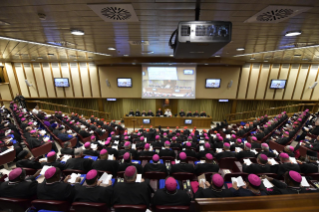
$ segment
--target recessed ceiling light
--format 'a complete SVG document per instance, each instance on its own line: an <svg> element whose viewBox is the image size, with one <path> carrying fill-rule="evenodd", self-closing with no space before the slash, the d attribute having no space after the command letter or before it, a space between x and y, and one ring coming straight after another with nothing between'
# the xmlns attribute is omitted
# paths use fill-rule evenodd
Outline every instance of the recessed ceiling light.
<svg viewBox="0 0 319 212"><path fill-rule="evenodd" d="M137 64L133 62L132 65L136 65Z"/></svg>
<svg viewBox="0 0 319 212"><path fill-rule="evenodd" d="M44 59L42 57L38 57L37 59Z"/></svg>
<svg viewBox="0 0 319 212"><path fill-rule="evenodd" d="M124 57L128 57L130 55L125 54L127 55L123 55Z"/></svg>
<svg viewBox="0 0 319 212"><path fill-rule="evenodd" d="M296 54L296 55L293 56L295 57L301 57L301 55L300 54Z"/></svg>
<svg viewBox="0 0 319 212"><path fill-rule="evenodd" d="M215 55L215 57L220 57L220 55Z"/></svg>
<svg viewBox="0 0 319 212"><path fill-rule="evenodd" d="M235 49L238 51L244 51L246 49L242 47Z"/></svg>
<svg viewBox="0 0 319 212"><path fill-rule="evenodd" d="M302 34L302 32L300 31L289 31L291 32L286 32L285 36L297 36Z"/></svg>
<svg viewBox="0 0 319 212"><path fill-rule="evenodd" d="M171 54L172 55L168 55L171 57L175 56Z"/></svg>
<svg viewBox="0 0 319 212"><path fill-rule="evenodd" d="M208 65L208 63L205 63L205 65Z"/></svg>
<svg viewBox="0 0 319 212"><path fill-rule="evenodd" d="M76 35L84 35L85 34L84 31L78 30L71 30L71 34Z"/></svg>
<svg viewBox="0 0 319 212"><path fill-rule="evenodd" d="M109 47L108 50L117 50L113 47Z"/></svg>

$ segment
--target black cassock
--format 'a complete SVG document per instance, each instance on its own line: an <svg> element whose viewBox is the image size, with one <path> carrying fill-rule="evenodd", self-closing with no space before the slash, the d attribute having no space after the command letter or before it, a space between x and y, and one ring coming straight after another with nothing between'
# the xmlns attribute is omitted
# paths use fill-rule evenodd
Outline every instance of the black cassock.
<svg viewBox="0 0 319 212"><path fill-rule="evenodd" d="M61 154L68 155L74 155L74 149L70 148L63 148L59 151L61 151Z"/></svg>
<svg viewBox="0 0 319 212"><path fill-rule="evenodd" d="M160 158L162 156L170 156L175 158L176 155L174 151L169 149L162 149L164 150L160 150L159 154Z"/></svg>
<svg viewBox="0 0 319 212"><path fill-rule="evenodd" d="M113 176L115 176L118 170L119 165L118 161L114 160L98 160L94 161L92 165L92 169L100 170L103 171L107 171L111 172Z"/></svg>
<svg viewBox="0 0 319 212"><path fill-rule="evenodd" d="M53 161L55 162L47 162L41 163L43 167L44 165L58 167L62 172L65 168L65 164L62 163L58 161Z"/></svg>
<svg viewBox="0 0 319 212"><path fill-rule="evenodd" d="M287 163L286 163L275 165L273 166L274 170L277 174L277 175L282 176L286 171L290 171L291 170L295 171L299 173L301 172L298 164L292 164L289 162Z"/></svg>
<svg viewBox="0 0 319 212"><path fill-rule="evenodd" d="M238 159L249 157L256 157L256 154L255 153L250 151L251 150L244 150L240 152L236 155L237 160Z"/></svg>
<svg viewBox="0 0 319 212"><path fill-rule="evenodd" d="M194 168L192 164L185 163L181 162L182 163L176 164L171 166L171 174L178 172L181 172L194 173Z"/></svg>
<svg viewBox="0 0 319 212"><path fill-rule="evenodd" d="M27 180L20 182L4 182L0 184L0 197L13 198L17 198L26 199L30 198L35 197L37 190L38 182L36 181L25 181Z"/></svg>
<svg viewBox="0 0 319 212"><path fill-rule="evenodd" d="M142 174L143 170L143 168L140 164L130 163L123 163L119 165L118 172L125 171L128 166L135 166L137 170L138 174Z"/></svg>
<svg viewBox="0 0 319 212"><path fill-rule="evenodd" d="M90 159L80 158L71 158L66 162L65 169L72 169L85 171L89 171L93 162L94 161Z"/></svg>
<svg viewBox="0 0 319 212"><path fill-rule="evenodd" d="M228 189L223 189L217 190L212 188L212 187L204 189L200 187L199 187L197 192L195 194L195 198L211 198L228 197L233 197L234 195L232 191Z"/></svg>
<svg viewBox="0 0 319 212"><path fill-rule="evenodd" d="M37 195L38 199L49 200L55 200L68 201L72 202L74 198L75 194L75 191L74 187L67 183L61 182L60 181L52 183L47 183L44 181L43 183L39 184L38 183L37 191Z"/></svg>
<svg viewBox="0 0 319 212"><path fill-rule="evenodd" d="M267 195L267 194L266 190L260 190L260 193L255 193L248 189L245 189L241 187L237 190L236 190L233 188L228 189L231 190L233 192L234 196L262 196Z"/></svg>
<svg viewBox="0 0 319 212"><path fill-rule="evenodd" d="M29 168L36 169L42 169L42 167L41 163L37 162L37 161L25 159L24 159L17 161L16 166L19 167Z"/></svg>
<svg viewBox="0 0 319 212"><path fill-rule="evenodd" d="M266 164L262 165L260 164L254 163L250 165L249 166L245 164L243 164L243 172L256 174L261 173L272 173L273 171L270 164Z"/></svg>
<svg viewBox="0 0 319 212"><path fill-rule="evenodd" d="M302 173L318 173L318 165L317 163L313 163L307 162L309 163L304 163L299 165L301 172Z"/></svg>
<svg viewBox="0 0 319 212"><path fill-rule="evenodd" d="M113 187L111 186L104 187L100 186L83 186L79 184L76 184L74 187L75 191L75 195L74 202L89 202L100 203L104 203L108 206L106 207L110 207L112 194L113 194Z"/></svg>
<svg viewBox="0 0 319 212"><path fill-rule="evenodd" d="M165 165L160 163L147 163L144 167L143 169L144 173L147 172L162 172L167 173L167 170Z"/></svg>
<svg viewBox="0 0 319 212"><path fill-rule="evenodd" d="M202 164L198 163L195 167L195 174L198 175L199 175L206 172L218 172L219 170L219 165L217 164L210 163L206 163Z"/></svg>
<svg viewBox="0 0 319 212"><path fill-rule="evenodd" d="M284 183L279 181L279 180L274 179L270 182L275 186L272 189L272 191L267 191L268 195L288 194L293 194L306 193L315 192L313 191L308 191L304 188L300 187L289 187Z"/></svg>
<svg viewBox="0 0 319 212"><path fill-rule="evenodd" d="M153 189L151 188L149 184L149 180L145 180L145 181L140 183L132 182L133 183L124 182L116 183L114 186L114 191L113 196L112 205L119 205L117 204L126 205L149 205L151 201L151 193L154 193Z"/></svg>
<svg viewBox="0 0 319 212"><path fill-rule="evenodd" d="M156 191L152 200L152 205L155 206L159 205L172 206L186 206L190 204L190 200L191 200L186 191L187 190L181 190L177 189L175 193L171 194L167 192L165 188L164 189L160 189Z"/></svg>

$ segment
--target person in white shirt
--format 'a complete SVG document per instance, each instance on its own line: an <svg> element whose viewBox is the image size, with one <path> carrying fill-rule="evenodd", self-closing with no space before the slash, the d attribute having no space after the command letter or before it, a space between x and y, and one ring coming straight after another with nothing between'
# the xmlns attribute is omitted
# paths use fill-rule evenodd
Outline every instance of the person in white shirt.
<svg viewBox="0 0 319 212"><path fill-rule="evenodd" d="M165 113L164 113L167 117L171 117L172 115L171 111L169 110L171 109L166 109Z"/></svg>

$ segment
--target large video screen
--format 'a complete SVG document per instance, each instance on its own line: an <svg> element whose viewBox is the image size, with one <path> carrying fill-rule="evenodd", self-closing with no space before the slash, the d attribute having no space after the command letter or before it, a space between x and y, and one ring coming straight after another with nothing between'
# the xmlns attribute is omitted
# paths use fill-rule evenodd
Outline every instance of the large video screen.
<svg viewBox="0 0 319 212"><path fill-rule="evenodd" d="M160 98L167 99L165 98L176 99L195 99L196 75L196 66L142 66L142 98Z"/></svg>
<svg viewBox="0 0 319 212"><path fill-rule="evenodd" d="M55 87L67 87L71 86L69 84L69 79L67 78L54 78L54 81Z"/></svg>
<svg viewBox="0 0 319 212"><path fill-rule="evenodd" d="M270 87L272 89L284 89L286 84L286 80L271 80Z"/></svg>

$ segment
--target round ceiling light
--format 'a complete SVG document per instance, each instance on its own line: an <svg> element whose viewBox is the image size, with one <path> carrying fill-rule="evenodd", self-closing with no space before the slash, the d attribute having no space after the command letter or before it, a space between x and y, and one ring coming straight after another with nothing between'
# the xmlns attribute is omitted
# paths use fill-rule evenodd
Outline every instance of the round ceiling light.
<svg viewBox="0 0 319 212"><path fill-rule="evenodd" d="M84 31L78 30L71 30L71 34L76 35L84 35L85 34Z"/></svg>
<svg viewBox="0 0 319 212"><path fill-rule="evenodd" d="M238 51L244 51L246 49L242 47L235 49Z"/></svg>
<svg viewBox="0 0 319 212"><path fill-rule="evenodd" d="M291 32L286 32L285 36L297 36L302 34L302 32L300 31L289 31Z"/></svg>

